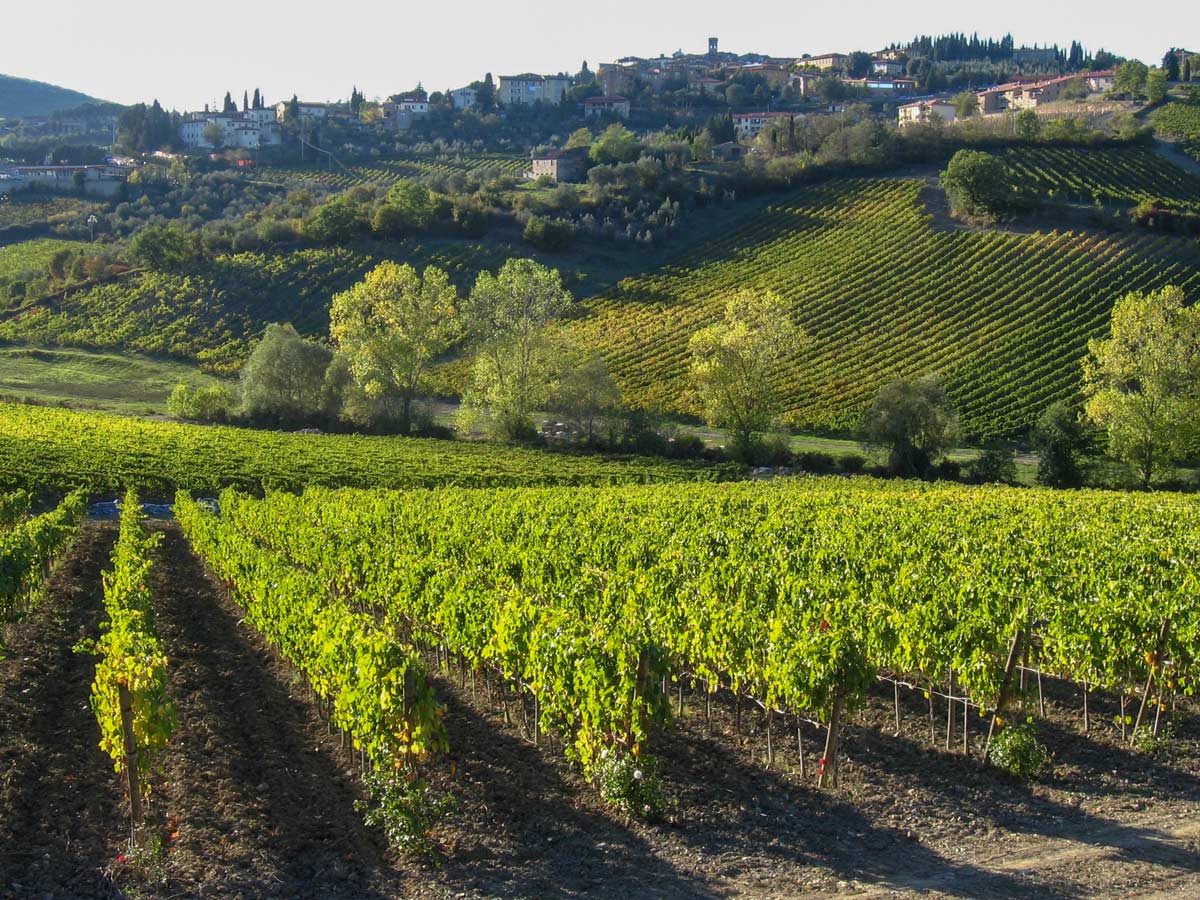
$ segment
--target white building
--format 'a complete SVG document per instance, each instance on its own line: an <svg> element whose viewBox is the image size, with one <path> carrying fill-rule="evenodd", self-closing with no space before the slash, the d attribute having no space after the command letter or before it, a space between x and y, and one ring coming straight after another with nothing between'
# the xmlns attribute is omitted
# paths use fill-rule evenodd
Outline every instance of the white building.
<svg viewBox="0 0 1200 900"><path fill-rule="evenodd" d="M944 99L920 100L898 107L898 127L904 128L919 124L931 124L938 120L946 124L954 123L956 116L956 110L954 104Z"/></svg>
<svg viewBox="0 0 1200 900"><path fill-rule="evenodd" d="M180 123L179 136L182 143L189 148L202 149L213 149L217 147L236 149L256 149L279 145L282 139L279 124L272 119L265 121L263 116L249 116L245 113L201 113L192 115ZM219 144L210 140L209 127L214 124L222 130Z"/></svg>
<svg viewBox="0 0 1200 900"><path fill-rule="evenodd" d="M879 75L892 76L903 75L905 71L905 65L897 60L885 59L874 59L872 62L872 70L874 74Z"/></svg>
<svg viewBox="0 0 1200 900"><path fill-rule="evenodd" d="M740 138L744 140L752 140L756 137L769 125L796 118L796 113L777 111L768 111L766 112L756 112L734 113L732 119L735 130Z"/></svg>
<svg viewBox="0 0 1200 900"><path fill-rule="evenodd" d="M515 76L501 76L498 81L497 90L497 100L502 105L530 105L536 103L557 104L561 102L570 85L570 79L565 76L545 76L529 73Z"/></svg>
<svg viewBox="0 0 1200 900"><path fill-rule="evenodd" d="M471 108L477 103L477 89L468 86L450 91L450 95L455 109L462 110Z"/></svg>

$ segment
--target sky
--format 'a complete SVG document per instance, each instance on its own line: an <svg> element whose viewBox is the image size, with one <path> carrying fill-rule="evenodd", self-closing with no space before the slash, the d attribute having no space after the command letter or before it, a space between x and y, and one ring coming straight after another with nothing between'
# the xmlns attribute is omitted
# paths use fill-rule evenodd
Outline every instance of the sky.
<svg viewBox="0 0 1200 900"><path fill-rule="evenodd" d="M982 38L1012 32L1018 45L1082 42L1088 50L1103 48L1153 64L1171 45L1200 50L1200 5L1194 0L1157 0L1150 15L1122 0L1007 0L1001 3L968 3L957 0L911 3L875 0L806 4L790 0L762 0L743 6L724 0L691 0L666 4L637 0L603 0L591 3L473 0L438 2L206 0L201 4L172 2L126 8L98 6L93 0L57 0L51 14L39 3L10 4L1 20L6 37L0 45L0 73L45 81L125 104L158 98L168 109L198 109L231 91L240 101L243 90L260 87L269 102L291 97L317 101L346 98L355 85L369 98L381 97L422 84L430 91L460 87L489 73L577 71L585 58L591 66L623 56L706 51L708 36L718 36L721 50L788 56L884 47L919 33L978 32Z"/></svg>

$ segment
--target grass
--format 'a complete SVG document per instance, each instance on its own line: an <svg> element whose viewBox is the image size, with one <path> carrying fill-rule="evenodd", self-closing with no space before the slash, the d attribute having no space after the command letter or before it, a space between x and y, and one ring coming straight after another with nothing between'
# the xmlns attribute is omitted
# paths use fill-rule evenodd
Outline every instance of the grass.
<svg viewBox="0 0 1200 900"><path fill-rule="evenodd" d="M183 382L197 386L213 383L215 379L186 364L131 354L94 352L85 350L36 348L28 346L0 346L0 395L10 398L71 405L129 413L165 413L167 397L178 383Z"/></svg>

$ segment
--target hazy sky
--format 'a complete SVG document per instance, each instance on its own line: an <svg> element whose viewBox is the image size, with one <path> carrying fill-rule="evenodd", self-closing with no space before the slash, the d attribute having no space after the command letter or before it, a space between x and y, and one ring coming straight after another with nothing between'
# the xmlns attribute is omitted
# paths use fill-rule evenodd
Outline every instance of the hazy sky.
<svg viewBox="0 0 1200 900"><path fill-rule="evenodd" d="M1194 0L1160 0L1141 9L1123 0L1007 0L993 3L940 0L918 4L875 0L809 4L788 0L759 0L755 3L703 0L665 4L628 0L601 0L591 3L470 0L435 2L206 0L202 2L99 6L92 0L60 0L51 6L30 2L7 4L1 18L0 73L47 81L121 103L159 98L167 108L194 109L231 91L240 99L243 89L261 87L268 101L299 94L302 99L329 100L346 97L355 84L370 98L410 88L419 80L431 91L461 86L489 71L496 73L576 71L584 58L592 65L621 56L705 50L709 35L719 36L722 50L780 55L872 49L922 33L969 32L998 37L1011 30L1018 44L1081 42L1155 62L1171 44L1200 50L1200 5Z"/></svg>

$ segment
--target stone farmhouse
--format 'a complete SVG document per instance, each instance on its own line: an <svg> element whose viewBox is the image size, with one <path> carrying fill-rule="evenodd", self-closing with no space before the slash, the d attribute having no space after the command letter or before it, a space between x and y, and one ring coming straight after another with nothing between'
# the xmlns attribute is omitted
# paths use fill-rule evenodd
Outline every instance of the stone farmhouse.
<svg viewBox="0 0 1200 900"><path fill-rule="evenodd" d="M847 54L837 53L828 53L815 56L806 56L797 60L797 64L804 67L810 67L825 71L844 66L849 58Z"/></svg>
<svg viewBox="0 0 1200 900"><path fill-rule="evenodd" d="M302 123L307 124L319 123L329 115L331 104L299 101L298 105L299 109L299 116ZM281 122L286 118L289 101L282 101L275 106L276 119Z"/></svg>
<svg viewBox="0 0 1200 900"><path fill-rule="evenodd" d="M588 151L585 147L566 150L555 150L533 157L531 161L532 167L527 177L532 179L547 176L554 181L562 183L580 182L586 173L588 160Z"/></svg>
<svg viewBox="0 0 1200 900"><path fill-rule="evenodd" d="M629 100L619 96L591 97L584 100L583 105L585 118L597 118L605 116L613 116L624 119L629 117L631 105Z"/></svg>

